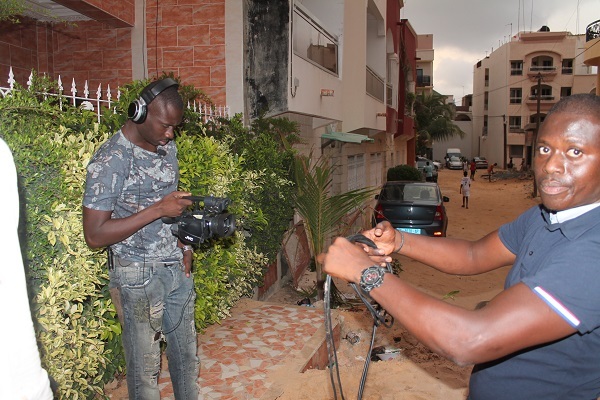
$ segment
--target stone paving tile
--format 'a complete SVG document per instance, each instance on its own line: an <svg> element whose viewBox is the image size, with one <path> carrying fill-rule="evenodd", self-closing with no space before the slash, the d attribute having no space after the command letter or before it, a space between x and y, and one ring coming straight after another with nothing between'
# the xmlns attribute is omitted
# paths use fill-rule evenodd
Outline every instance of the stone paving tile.
<svg viewBox="0 0 600 400"><path fill-rule="evenodd" d="M259 399L274 384L269 379L270 373L278 368L293 353L299 353L311 338L323 325L323 312L319 308L291 306L259 302L255 302L254 306L224 320L221 325L212 326L203 334L199 335L198 355L201 362L199 381L201 387L199 400L214 400L236 399L253 400ZM161 387L161 399L173 400L172 387L167 371L163 370L158 380Z"/></svg>

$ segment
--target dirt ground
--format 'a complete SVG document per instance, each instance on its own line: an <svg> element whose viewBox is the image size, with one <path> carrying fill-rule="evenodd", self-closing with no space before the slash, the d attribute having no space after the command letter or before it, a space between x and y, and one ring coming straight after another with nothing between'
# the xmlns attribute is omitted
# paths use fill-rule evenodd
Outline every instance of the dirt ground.
<svg viewBox="0 0 600 400"><path fill-rule="evenodd" d="M390 328L378 327L373 346L383 346L397 357L384 361L371 361L362 398L365 400L399 399L408 400L465 400L471 367L460 367L431 352L416 340L397 323ZM471 189L469 209L462 208L462 195L458 194L462 171L444 169L439 172L439 184L444 195L451 199L446 205L449 221L447 236L468 239L476 239L496 229L502 224L511 220L523 211L537 203L537 199L531 198L533 180L503 179L493 182L478 178L485 170L478 170ZM399 255L398 260L402 269L399 276L406 281L437 298L465 308L474 308L479 302L488 300L502 290L503 282L509 266L479 276L463 277L443 274L405 257ZM369 346L373 322L371 316L362 309L339 312L343 338L337 351L338 362L344 397L337 388L337 398L356 398ZM329 400L334 398L329 371L311 370L302 374L284 371L288 384L279 400ZM295 288L287 285L267 299L271 303L296 304L304 295ZM314 285L314 273L306 273L300 286L308 288ZM124 390L124 386L115 382L104 393L110 396ZM345 283L336 282L341 291L349 294L354 293ZM360 339L354 345L346 337Z"/></svg>
<svg viewBox="0 0 600 400"><path fill-rule="evenodd" d="M431 352L419 343L397 323L390 328L378 327L375 338L374 347L383 346L389 351L395 352L398 357L384 361L371 362L363 393L363 400L393 399L416 400L465 400L471 367L460 367ZM449 218L448 237L476 239L496 229L502 224L511 220L523 211L538 203L538 199L531 198L533 180L505 179L489 182L478 177L485 170L478 170L471 189L469 209L462 208L462 197L459 193L459 184L463 171L445 169L439 172L438 182L444 194L451 199L446 205ZM475 308L479 302L489 300L501 290L509 266L479 276L463 277L443 274L411 259L399 255L398 260L403 270L398 275L406 281L437 298L465 308ZM337 353L344 396L348 398L356 398L369 346L373 322L369 314L363 311L355 312L345 311L341 313L342 323L342 338L356 334L361 338L358 343L352 345L348 339L342 339ZM303 374L290 374L288 386L279 400L320 399L334 399L330 376L327 371L310 370ZM272 296L268 301L293 302L299 299L293 288L287 287ZM339 283L340 290L350 293L345 284ZM338 389L337 398L342 398ZM311 281L307 275L305 281Z"/></svg>

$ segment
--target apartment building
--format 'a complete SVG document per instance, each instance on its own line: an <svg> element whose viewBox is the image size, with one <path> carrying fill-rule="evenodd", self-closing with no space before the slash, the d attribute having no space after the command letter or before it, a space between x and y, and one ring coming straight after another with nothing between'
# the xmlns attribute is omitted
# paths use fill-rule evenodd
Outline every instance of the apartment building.
<svg viewBox="0 0 600 400"><path fill-rule="evenodd" d="M531 166L532 146L538 125L538 116L541 123L547 112L562 97L577 93L594 93L596 89L596 69L584 63L585 57L585 35L574 35L568 32L555 32L543 26L538 32L520 32L484 59L477 62L473 69L473 84L472 111L473 125L472 148L477 154L487 157L490 163L496 163L504 168L511 156L516 167L522 163Z"/></svg>

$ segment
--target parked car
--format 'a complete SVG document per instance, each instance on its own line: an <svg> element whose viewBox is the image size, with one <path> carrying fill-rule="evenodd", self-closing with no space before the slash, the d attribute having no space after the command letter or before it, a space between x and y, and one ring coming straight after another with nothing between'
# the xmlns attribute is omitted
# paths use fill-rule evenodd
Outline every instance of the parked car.
<svg viewBox="0 0 600 400"><path fill-rule="evenodd" d="M448 219L444 203L449 201L449 197L443 196L437 183L427 182L397 181L389 181L384 184L380 193L376 196L377 202L374 213L373 225L385 220L389 221L394 228L410 233L442 237L446 236Z"/></svg>
<svg viewBox="0 0 600 400"><path fill-rule="evenodd" d="M489 164L488 163L487 159L484 157L474 157L474 160L476 164L476 168L479 169L487 169Z"/></svg>
<svg viewBox="0 0 600 400"><path fill-rule="evenodd" d="M463 169L463 163L462 161L459 157L453 156L449 158L446 164L446 167L449 169Z"/></svg>
<svg viewBox="0 0 600 400"><path fill-rule="evenodd" d="M422 172L424 177L425 177L424 170L423 170L426 165L428 161L433 168L432 173L432 179L433 183L438 181L438 168L433 161L423 157L417 157L416 163L417 165L417 169Z"/></svg>

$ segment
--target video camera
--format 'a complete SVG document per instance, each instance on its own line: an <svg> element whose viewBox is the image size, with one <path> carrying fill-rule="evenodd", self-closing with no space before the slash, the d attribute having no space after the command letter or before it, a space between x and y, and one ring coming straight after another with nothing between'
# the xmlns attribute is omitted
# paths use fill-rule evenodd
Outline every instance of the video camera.
<svg viewBox="0 0 600 400"><path fill-rule="evenodd" d="M235 218L233 214L225 212L231 201L227 198L223 198L210 196L187 196L183 199L193 200L192 209L185 210L180 217L161 217L162 223L171 224L171 232L180 239L182 243L190 245L197 245L213 237L220 238L227 237L233 234L236 229ZM204 207L200 208L200 203L203 203Z"/></svg>

